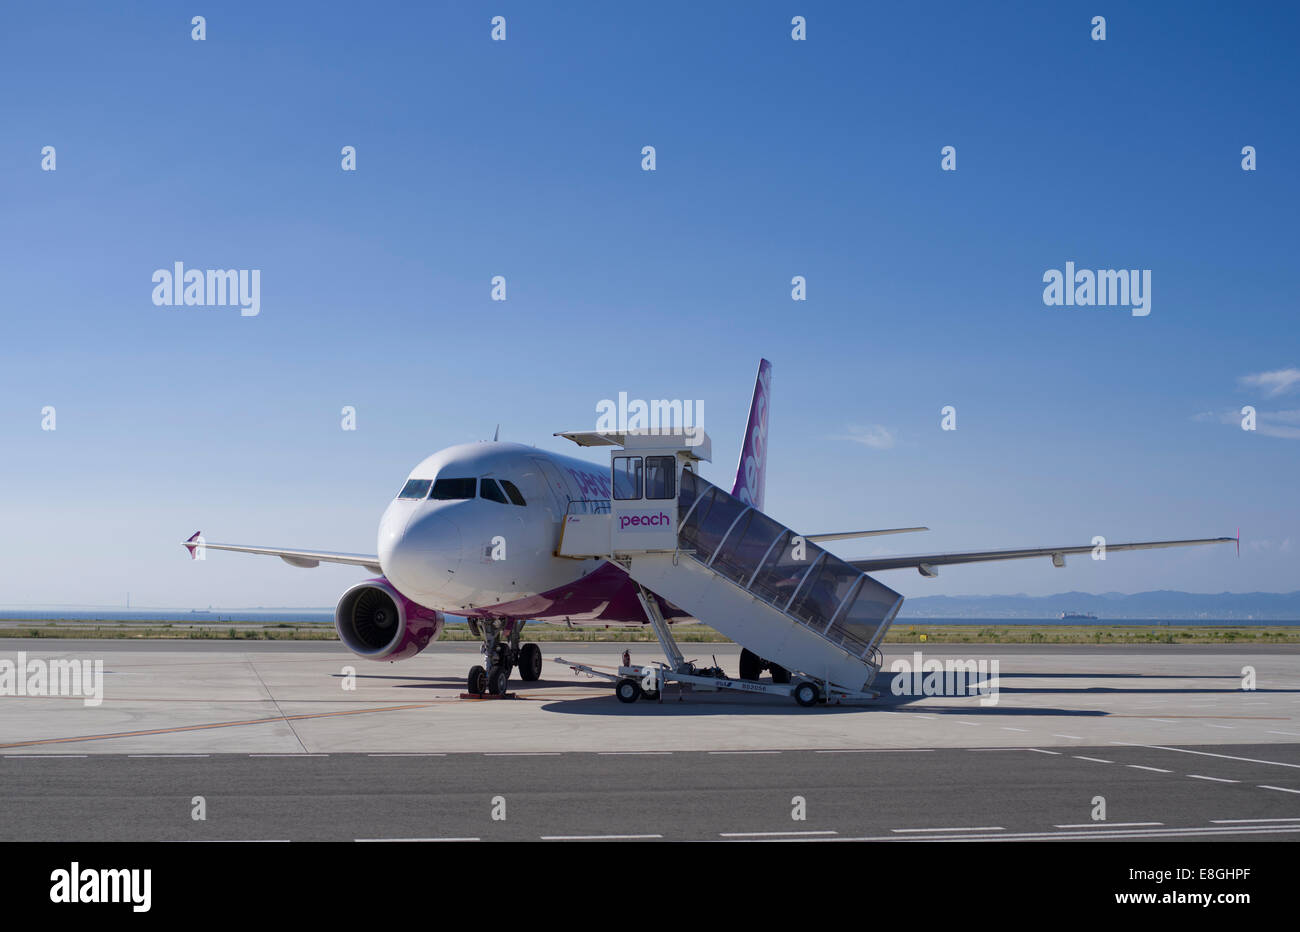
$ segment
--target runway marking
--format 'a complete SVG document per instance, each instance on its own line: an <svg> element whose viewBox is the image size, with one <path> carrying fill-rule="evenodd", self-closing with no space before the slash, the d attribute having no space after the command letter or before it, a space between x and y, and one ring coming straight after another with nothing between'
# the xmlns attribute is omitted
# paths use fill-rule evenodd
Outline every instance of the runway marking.
<svg viewBox="0 0 1300 932"><path fill-rule="evenodd" d="M1300 794L1300 790L1267 785L1258 785L1258 788L1262 788L1296 794Z"/></svg>
<svg viewBox="0 0 1300 932"><path fill-rule="evenodd" d="M1270 823L1293 822L1300 822L1300 818L1259 818L1257 819L1239 819L1217 820L1211 820L1212 823L1221 824L1248 823Z"/></svg>
<svg viewBox="0 0 1300 932"><path fill-rule="evenodd" d="M1300 737L1300 733L1294 733L1290 732L1270 730L1266 732L1270 734L1275 734L1289 736L1293 736Z"/></svg>
<svg viewBox="0 0 1300 932"><path fill-rule="evenodd" d="M903 752L909 753L918 752L931 752L936 749L931 748L872 748L868 749L825 749L815 750L814 753L823 754L846 754L869 753L880 753Z"/></svg>
<svg viewBox="0 0 1300 932"><path fill-rule="evenodd" d="M425 838L357 838L353 841L359 843L378 842L476 842L482 840L478 837L429 837Z"/></svg>
<svg viewBox="0 0 1300 932"><path fill-rule="evenodd" d="M1245 826L1212 826L1181 828L1111 829L1103 831L1087 830L1065 830L1046 832L1033 832L998 834L961 834L942 837L931 835L901 837L897 835L841 837L822 839L806 839L810 841L895 841L899 842L936 841L1014 841L1109 837L1114 838L1161 838L1198 836L1271 835L1300 833L1300 826L1271 826L1249 825Z"/></svg>
<svg viewBox="0 0 1300 932"><path fill-rule="evenodd" d="M484 756L489 756L496 757L501 756L508 757L523 756L527 757L544 756L561 756L561 752L484 752Z"/></svg>
<svg viewBox="0 0 1300 932"><path fill-rule="evenodd" d="M129 754L125 757L132 759L160 759L183 758L206 758L211 755L203 753L186 754L181 752L176 754Z"/></svg>
<svg viewBox="0 0 1300 932"><path fill-rule="evenodd" d="M996 826L986 826L984 827L965 827L931 828L891 829L891 832L900 833L924 833L947 832L969 832L992 831L1005 831L1004 827Z"/></svg>
<svg viewBox="0 0 1300 932"><path fill-rule="evenodd" d="M291 839L181 839L180 842L185 843L236 843L240 844L255 843L291 843ZM163 844L174 843L172 842L163 842Z"/></svg>
<svg viewBox="0 0 1300 932"><path fill-rule="evenodd" d="M89 755L79 754L64 754L66 755L52 754L43 755L37 754L21 754L17 755L5 755L5 759L76 759L85 758Z"/></svg>
<svg viewBox="0 0 1300 932"><path fill-rule="evenodd" d="M541 840L548 841L573 841L596 840L626 840L659 839L664 837L660 834L602 834L600 835L566 835L540 836Z"/></svg>
<svg viewBox="0 0 1300 932"><path fill-rule="evenodd" d="M1174 747L1133 744L1125 742L1110 742L1114 744L1135 747L1140 747L1199 755L1246 762L1266 764L1300 769L1300 764L1273 761L1206 752Z"/></svg>
<svg viewBox="0 0 1300 932"><path fill-rule="evenodd" d="M1027 732L1029 729L1025 729L1008 726L1001 726L1002 730L1006 730L1020 732Z"/></svg>
<svg viewBox="0 0 1300 932"><path fill-rule="evenodd" d="M717 750L706 752L711 755L747 755L770 754L782 754L781 750Z"/></svg>
<svg viewBox="0 0 1300 932"><path fill-rule="evenodd" d="M1106 763L1114 763L1110 760L1101 759L1079 755L1072 755L1077 759L1079 759L1093 762Z"/></svg>
<svg viewBox="0 0 1300 932"><path fill-rule="evenodd" d="M1051 736L1058 737L1076 740L1084 740L1079 736L1064 734L1054 734Z"/></svg>
<svg viewBox="0 0 1300 932"><path fill-rule="evenodd" d="M1171 773L1171 770L1161 768L1132 764L1128 764L1127 766L1131 768L1163 773Z"/></svg>
<svg viewBox="0 0 1300 932"><path fill-rule="evenodd" d="M382 758L393 757L427 757L436 756L440 757L447 756L445 753L435 752L376 752L374 753L369 753L365 756Z"/></svg>
<svg viewBox="0 0 1300 932"><path fill-rule="evenodd" d="M1161 822L1132 822L1120 823L1097 822L1093 823L1071 824L1058 824L1053 827L1060 829L1078 829L1098 827L1114 828L1129 827L1160 826L1165 824Z"/></svg>
<svg viewBox="0 0 1300 932"><path fill-rule="evenodd" d="M247 756L251 758L293 758L316 757L328 757L330 754L323 753L301 752L292 752L276 753L265 752L261 753L249 753Z"/></svg>
<svg viewBox="0 0 1300 932"><path fill-rule="evenodd" d="M1149 721L1166 724L1175 724L1176 722L1172 720L1155 718L1148 718L1147 720Z"/></svg>
<svg viewBox="0 0 1300 932"><path fill-rule="evenodd" d="M1186 774L1190 778L1225 783L1238 783L1241 781L1230 779L1194 774Z"/></svg>
<svg viewBox="0 0 1300 932"><path fill-rule="evenodd" d="M957 724L970 726L975 727L979 727L981 723L970 722L964 721L958 721Z"/></svg>
<svg viewBox="0 0 1300 932"><path fill-rule="evenodd" d="M295 715L199 724L164 728L58 738L51 738L0 744L0 749L66 743L169 734L239 726L270 724L290 721L425 708L430 707L434 703L413 703L409 704L361 709L314 713L304 713Z"/></svg>
<svg viewBox="0 0 1300 932"><path fill-rule="evenodd" d="M789 837L802 836L833 836L839 833L832 830L807 830L805 831L787 831L719 833L720 837L733 838Z"/></svg>
<svg viewBox="0 0 1300 932"><path fill-rule="evenodd" d="M669 751L619 751L611 752L607 751L605 752L597 752L597 756L664 756L671 755L675 752Z"/></svg>
<svg viewBox="0 0 1300 932"><path fill-rule="evenodd" d="M1207 727L1211 727L1223 729L1233 729L1234 726L1221 725L1210 723L1204 723Z"/></svg>
<svg viewBox="0 0 1300 932"><path fill-rule="evenodd" d="M1053 755L1061 755L1062 752L1050 750L1035 748L1031 748L1027 749L1035 752Z"/></svg>

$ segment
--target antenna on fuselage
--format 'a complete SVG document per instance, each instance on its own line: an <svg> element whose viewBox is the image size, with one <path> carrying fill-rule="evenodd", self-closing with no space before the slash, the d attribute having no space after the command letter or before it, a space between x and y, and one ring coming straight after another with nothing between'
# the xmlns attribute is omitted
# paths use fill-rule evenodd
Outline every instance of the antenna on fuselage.
<svg viewBox="0 0 1300 932"><path fill-rule="evenodd" d="M500 425L498 424L494 433L493 442L497 442L499 439L499 435Z"/></svg>

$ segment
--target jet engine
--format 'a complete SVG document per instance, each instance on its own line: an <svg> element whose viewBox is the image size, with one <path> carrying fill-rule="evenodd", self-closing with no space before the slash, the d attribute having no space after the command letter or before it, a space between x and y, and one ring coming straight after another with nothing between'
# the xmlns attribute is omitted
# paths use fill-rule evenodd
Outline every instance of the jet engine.
<svg viewBox="0 0 1300 932"><path fill-rule="evenodd" d="M352 652L367 659L395 661L415 656L438 637L444 625L444 616L442 612L426 608L404 597L383 577L360 582L347 590L339 600L335 614L335 626L340 639Z"/></svg>

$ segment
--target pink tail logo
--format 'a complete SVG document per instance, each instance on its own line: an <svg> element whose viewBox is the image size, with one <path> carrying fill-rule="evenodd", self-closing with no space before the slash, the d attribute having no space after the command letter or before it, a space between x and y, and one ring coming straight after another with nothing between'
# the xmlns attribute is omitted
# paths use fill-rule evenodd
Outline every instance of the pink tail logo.
<svg viewBox="0 0 1300 932"><path fill-rule="evenodd" d="M772 364L764 358L760 363L743 444L732 494L747 504L762 510L764 499L768 426L772 371Z"/></svg>

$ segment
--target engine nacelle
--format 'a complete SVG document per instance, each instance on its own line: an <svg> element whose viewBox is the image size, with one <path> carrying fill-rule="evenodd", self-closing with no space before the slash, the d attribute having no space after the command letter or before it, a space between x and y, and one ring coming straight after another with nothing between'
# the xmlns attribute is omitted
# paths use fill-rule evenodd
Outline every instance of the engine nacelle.
<svg viewBox="0 0 1300 932"><path fill-rule="evenodd" d="M360 582L347 590L339 600L335 614L335 626L340 639L352 652L367 659L395 661L415 656L438 637L444 625L444 616L442 612L426 608L404 597L384 577Z"/></svg>

